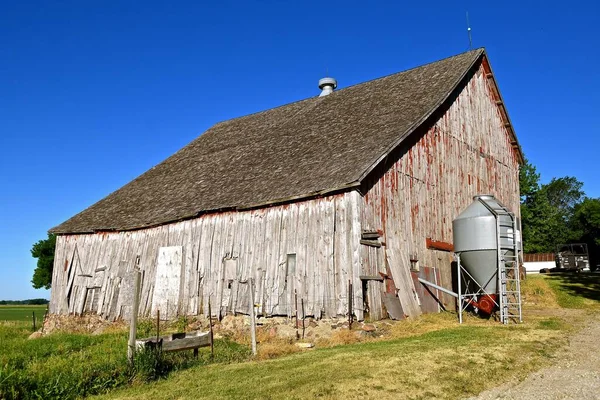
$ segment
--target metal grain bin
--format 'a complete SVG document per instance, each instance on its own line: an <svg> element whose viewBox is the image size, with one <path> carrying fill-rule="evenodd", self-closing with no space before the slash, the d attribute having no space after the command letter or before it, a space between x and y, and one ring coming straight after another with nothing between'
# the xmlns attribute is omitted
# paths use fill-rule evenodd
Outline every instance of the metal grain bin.
<svg viewBox="0 0 600 400"><path fill-rule="evenodd" d="M453 222L453 231L454 253L460 253L461 263L465 269L488 294L498 294L498 281L496 273L498 268L497 237L496 217L500 223L500 244L502 255L514 253L513 239L518 241L519 235L513 233L511 216L507 214L506 208L491 195L478 195L473 198L473 203L464 210Z"/></svg>

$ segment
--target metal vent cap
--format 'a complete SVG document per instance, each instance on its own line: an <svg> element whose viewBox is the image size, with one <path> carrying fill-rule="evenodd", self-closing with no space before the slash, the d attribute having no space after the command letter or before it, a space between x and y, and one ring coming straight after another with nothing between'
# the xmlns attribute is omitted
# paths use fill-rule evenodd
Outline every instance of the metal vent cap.
<svg viewBox="0 0 600 400"><path fill-rule="evenodd" d="M319 87L322 91L320 95L321 98L321 96L325 96L333 92L333 90L337 88L337 83L336 79L330 77L326 77L319 80Z"/></svg>

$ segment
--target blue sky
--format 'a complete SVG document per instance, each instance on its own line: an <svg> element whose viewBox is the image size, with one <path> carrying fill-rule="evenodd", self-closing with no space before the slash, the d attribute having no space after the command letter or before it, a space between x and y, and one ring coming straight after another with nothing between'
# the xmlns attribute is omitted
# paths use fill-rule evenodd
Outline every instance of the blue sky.
<svg viewBox="0 0 600 400"><path fill-rule="evenodd" d="M600 75L599 71L600 10L594 2L483 2L479 1L433 2L310 2L215 2L211 6L201 2L65 1L0 1L0 204L0 300L50 296L47 291L31 289L30 279L36 262L30 256L31 244L46 236L46 231L113 191L175 152L216 122L277 106L318 94L317 81L328 72L344 87L468 50L465 13L469 11L474 47L485 46L524 152L541 173L543 181L566 175L577 176L589 196L600 197L600 180L595 166L600 142Z"/></svg>

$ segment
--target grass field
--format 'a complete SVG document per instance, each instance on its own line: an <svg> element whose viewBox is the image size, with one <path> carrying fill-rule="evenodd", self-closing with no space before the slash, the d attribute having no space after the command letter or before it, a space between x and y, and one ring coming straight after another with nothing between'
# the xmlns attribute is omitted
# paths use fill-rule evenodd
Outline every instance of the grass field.
<svg viewBox="0 0 600 400"><path fill-rule="evenodd" d="M35 312L36 320L41 321L46 311L47 307L46 305L0 305L0 321L27 321L31 322L33 317L31 313Z"/></svg>
<svg viewBox="0 0 600 400"><path fill-rule="evenodd" d="M149 383L148 366L157 366L151 358L135 368L128 367L125 357L127 333L122 331L98 335L55 334L36 340L25 340L30 332L22 327L10 324L0 325L0 398L74 398L104 393L106 398L166 399L207 398L361 398L365 397L422 399L429 398L458 398L471 395L510 379L522 379L531 371L551 362L557 349L565 343L568 335L578 328L585 317L600 310L600 275L537 277L528 278L522 285L526 301L525 324L506 326L469 316L461 327L452 313L430 314L412 321L405 321L387 326L383 338L359 335L344 329L328 343L322 343L316 349L279 357L268 361L251 361L248 347L224 339L217 341L214 361L204 348L196 361L187 352L171 354L161 365L158 381ZM259 343L259 349L272 347L268 357L276 357L287 352L284 348L278 352L278 344Z"/></svg>

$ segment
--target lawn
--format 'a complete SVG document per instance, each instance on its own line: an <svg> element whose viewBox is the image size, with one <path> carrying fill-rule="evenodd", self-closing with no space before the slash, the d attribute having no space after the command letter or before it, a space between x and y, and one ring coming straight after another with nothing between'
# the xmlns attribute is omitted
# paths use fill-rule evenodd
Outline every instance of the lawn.
<svg viewBox="0 0 600 400"><path fill-rule="evenodd" d="M72 399L106 392L117 387L128 385L134 382L143 383L156 374L161 376L171 371L187 367L192 364L198 365L233 362L247 360L250 354L247 347L225 340L215 341L215 359L211 358L208 349L202 349L197 360L191 356L191 352L169 354L162 360L156 372L148 363L152 363L156 360L144 358L142 353L133 368L129 366L126 357L128 333L123 331L111 332L99 335L57 333L33 340L27 339L31 332L29 326L19 323L7 322L0 325L0 399Z"/></svg>
<svg viewBox="0 0 600 400"><path fill-rule="evenodd" d="M268 361L249 362L224 366L193 367L152 384L138 385L110 393L103 398L116 399L269 398L332 398L427 399L431 398L452 399L470 396L509 380L523 380L529 372L551 363L557 350L566 343L568 336L581 326L585 317L581 312L594 313L600 309L600 276L588 274L575 276L532 276L522 283L526 306L524 324L506 326L472 317L466 318L466 323L459 327L454 316L448 314L428 315L414 321L397 323L389 333L391 338L313 350Z"/></svg>
<svg viewBox="0 0 600 400"><path fill-rule="evenodd" d="M158 382L111 393L106 398L142 399L249 398L269 399L274 398L370 398L453 399L474 394L505 380L524 374L549 361L555 349L562 341L562 325L548 319L527 327L457 326L401 339L369 342L308 351L274 360L218 366L195 367Z"/></svg>
<svg viewBox="0 0 600 400"><path fill-rule="evenodd" d="M32 321L32 313L35 313L36 320L40 321L43 320L44 315L46 311L47 307L46 305L0 305L0 321Z"/></svg>
<svg viewBox="0 0 600 400"><path fill-rule="evenodd" d="M600 309L600 275L534 276L522 283L526 307L523 324L506 326L468 316L464 325L458 325L455 314L429 314L417 319L393 324L380 322L377 336L341 330L329 341L318 342L316 349L301 351L286 342L259 343L260 358L278 357L267 361L250 360L248 346L225 339L216 340L214 360L204 348L198 360L193 359L190 352L169 354L161 363L139 356L134 369L128 366L125 356L127 333L123 331L110 332L96 336L60 333L34 340L26 340L30 332L27 326L6 323L0 326L0 398L75 398L103 393L105 398L166 399L209 398L360 398L364 397L421 399L466 397L511 379L523 379L529 372L552 362L554 355L570 334L580 327L584 318ZM149 383L155 374L160 379ZM280 356L293 350L297 353Z"/></svg>

